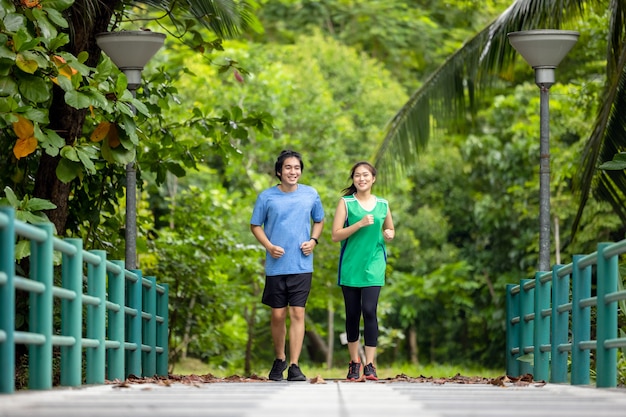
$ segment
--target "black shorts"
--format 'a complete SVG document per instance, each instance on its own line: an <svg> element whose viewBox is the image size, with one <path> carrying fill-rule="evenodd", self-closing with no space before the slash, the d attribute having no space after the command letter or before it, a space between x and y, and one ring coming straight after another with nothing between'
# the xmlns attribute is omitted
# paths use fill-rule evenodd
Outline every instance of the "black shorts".
<svg viewBox="0 0 626 417"><path fill-rule="evenodd" d="M270 276L266 276L265 285L262 298L262 303L273 308L283 308L289 306L305 307L311 289L312 279L312 273L304 273L300 274L293 274Z"/></svg>

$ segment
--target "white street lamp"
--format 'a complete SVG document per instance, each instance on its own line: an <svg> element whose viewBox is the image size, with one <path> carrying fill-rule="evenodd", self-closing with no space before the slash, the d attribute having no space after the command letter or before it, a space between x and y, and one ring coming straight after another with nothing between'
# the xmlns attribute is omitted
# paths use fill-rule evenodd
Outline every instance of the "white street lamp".
<svg viewBox="0 0 626 417"><path fill-rule="evenodd" d="M549 131L549 90L555 81L555 69L575 44L578 39L579 33L575 31L555 30L531 30L508 33L509 42L522 56L535 71L535 82L540 89L541 94L540 99L540 211L539 215L540 231L539 260L538 271L550 271L550 164Z"/></svg>
<svg viewBox="0 0 626 417"><path fill-rule="evenodd" d="M145 65L164 44L165 34L144 30L138 31L104 32L96 35L96 41L98 45L127 77L129 90L136 98L136 90L141 84L141 74ZM126 209L125 242L125 268L129 270L136 269L137 258L136 247L137 228L136 223L136 174L135 161L126 164Z"/></svg>

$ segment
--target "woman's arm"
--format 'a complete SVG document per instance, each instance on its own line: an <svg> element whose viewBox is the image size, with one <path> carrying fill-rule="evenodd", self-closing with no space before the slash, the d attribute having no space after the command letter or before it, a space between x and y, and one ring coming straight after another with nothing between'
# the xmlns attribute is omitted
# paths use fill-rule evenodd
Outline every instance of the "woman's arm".
<svg viewBox="0 0 626 417"><path fill-rule="evenodd" d="M389 209L383 224L383 236L386 241L389 241L395 238L395 230L392 217L391 212Z"/></svg>
<svg viewBox="0 0 626 417"><path fill-rule="evenodd" d="M338 242L343 241L353 234L362 227L368 226L374 223L373 215L366 215L358 222L348 226L349 227L344 227L347 214L346 204L344 200L340 199L336 209L335 216L333 221L332 236L332 242Z"/></svg>

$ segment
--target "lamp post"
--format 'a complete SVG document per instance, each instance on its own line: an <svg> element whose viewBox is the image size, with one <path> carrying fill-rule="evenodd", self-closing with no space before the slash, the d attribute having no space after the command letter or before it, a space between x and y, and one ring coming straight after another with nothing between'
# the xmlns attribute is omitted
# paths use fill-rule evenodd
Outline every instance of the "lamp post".
<svg viewBox="0 0 626 417"><path fill-rule="evenodd" d="M104 32L96 35L96 41L98 45L111 59L126 76L128 81L128 89L136 98L136 90L141 84L141 74L145 65L164 44L165 34L148 31L122 31L120 32ZM137 258L136 247L137 228L136 223L136 196L137 190L135 161L126 164L126 202L125 235L125 268L129 270L136 269ZM133 106L133 114L137 110Z"/></svg>
<svg viewBox="0 0 626 417"><path fill-rule="evenodd" d="M555 69L578 40L579 33L575 31L555 30L531 30L508 33L509 42L513 47L527 62L535 71L535 83L540 89L540 210L539 214L540 232L539 257L538 271L550 271L550 164L549 131L549 90L555 81Z"/></svg>

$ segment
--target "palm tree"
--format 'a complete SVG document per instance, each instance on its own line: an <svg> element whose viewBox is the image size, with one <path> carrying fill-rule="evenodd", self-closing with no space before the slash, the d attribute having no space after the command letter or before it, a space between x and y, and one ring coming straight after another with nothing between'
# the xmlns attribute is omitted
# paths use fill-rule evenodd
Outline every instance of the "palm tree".
<svg viewBox="0 0 626 417"><path fill-rule="evenodd" d="M65 50L75 56L88 51L89 57L85 64L95 68L102 52L96 43L96 34L115 29L125 22L150 20L167 23L179 31L170 35L183 41L187 32L194 31L190 46L202 51L219 48L219 42L223 39L233 38L258 25L248 2L232 0L189 0L182 2L166 0L138 0L134 1L110 0L77 0L63 13L69 23L70 41ZM34 197L45 199L56 205L56 209L46 211L48 217L60 234L64 234L69 211L69 200L72 184L61 181L55 173L61 159L60 155L52 156L43 152L35 176ZM50 129L56 131L70 146L81 134L88 109L77 109L66 102L62 88L53 87L52 103L49 108ZM198 29L204 27L214 33L217 39L204 40Z"/></svg>
<svg viewBox="0 0 626 417"><path fill-rule="evenodd" d="M443 131L437 126L446 126L453 122L458 126L463 125L466 112L476 110L478 95L489 89L496 78L505 72L515 58L515 54L506 37L509 32L542 28L559 28L592 11L594 7L606 7L605 2L578 0L518 0L483 30L467 42L441 65L410 98L389 123L386 135L375 157L375 162L392 176L406 170L415 163L420 152L426 147L431 136ZM609 202L626 225L626 209L622 202L626 189L626 176L624 170L597 170L598 165L611 159L626 147L626 46L623 35L626 28L626 2L619 0L611 0L609 5L611 20L607 38L606 79L601 105L582 156L580 175L575 184L575 191L579 192L580 202L572 230L572 237L578 228L585 205L591 192L599 199Z"/></svg>

